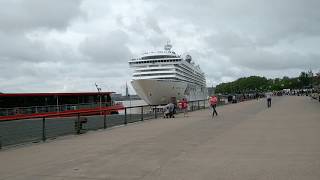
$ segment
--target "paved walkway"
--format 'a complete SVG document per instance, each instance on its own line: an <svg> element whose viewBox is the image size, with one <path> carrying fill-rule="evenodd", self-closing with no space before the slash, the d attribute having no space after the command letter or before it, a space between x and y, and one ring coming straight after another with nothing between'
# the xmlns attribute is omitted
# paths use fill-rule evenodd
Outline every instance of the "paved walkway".
<svg viewBox="0 0 320 180"><path fill-rule="evenodd" d="M220 114L217 118L213 119L209 116L209 111L205 110L189 113L188 117L184 118L180 115L174 119L160 119L129 125L125 127L111 129L103 131L91 132L83 135L64 137L50 142L0 151L0 180L12 179L21 180L27 179L34 180L60 180L64 179L73 180L77 179L90 180L150 180L169 180L232 179L241 180L294 179L299 180L320 179L320 103L305 97L281 97L273 99L273 106L267 110L265 99L244 102L221 107L217 109Z"/></svg>

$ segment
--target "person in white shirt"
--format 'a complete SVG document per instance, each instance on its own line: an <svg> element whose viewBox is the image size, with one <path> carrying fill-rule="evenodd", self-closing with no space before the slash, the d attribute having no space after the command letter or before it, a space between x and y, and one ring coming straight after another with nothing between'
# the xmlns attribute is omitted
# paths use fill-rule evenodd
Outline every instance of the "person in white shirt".
<svg viewBox="0 0 320 180"><path fill-rule="evenodd" d="M269 92L267 93L266 94L267 102L267 106L268 108L271 107L271 93Z"/></svg>

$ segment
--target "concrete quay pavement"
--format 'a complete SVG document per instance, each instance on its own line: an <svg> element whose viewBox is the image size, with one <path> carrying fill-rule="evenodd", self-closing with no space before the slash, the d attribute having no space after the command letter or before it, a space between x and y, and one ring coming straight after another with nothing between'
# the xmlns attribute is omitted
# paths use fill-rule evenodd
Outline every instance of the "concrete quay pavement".
<svg viewBox="0 0 320 180"><path fill-rule="evenodd" d="M274 97L271 109L266 108L266 99L254 100L217 108L219 116L213 119L209 114L209 110L202 110L189 113L187 118L180 114L174 119L159 119L133 124L123 127L91 132L83 135L63 137L53 141L0 151L0 180L12 179L17 180L74 180L78 179L85 180L209 180L217 179L222 180L236 179L241 180L283 180L287 179L304 180L320 180L320 103L312 100L307 97L285 97Z"/></svg>

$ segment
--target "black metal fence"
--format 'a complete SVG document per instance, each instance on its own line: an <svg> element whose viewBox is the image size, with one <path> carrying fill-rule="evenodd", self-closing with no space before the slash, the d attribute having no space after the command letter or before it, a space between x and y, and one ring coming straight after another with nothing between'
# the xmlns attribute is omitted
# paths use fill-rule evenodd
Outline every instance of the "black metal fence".
<svg viewBox="0 0 320 180"><path fill-rule="evenodd" d="M102 115L86 116L79 113L75 114L71 117L48 117L44 116L36 119L24 119L16 120L0 121L0 148L27 143L37 143L65 135L77 134L81 134L91 130L105 129L108 128L121 125L126 125L131 123L153 119L157 119L163 117L163 106L151 106L147 105L145 106L139 106L127 107L119 111L119 114L114 114L108 115L104 112L99 113ZM188 111L193 111L208 108L208 100L200 100L198 101L190 101L188 107ZM180 113L182 112L178 107L176 112Z"/></svg>

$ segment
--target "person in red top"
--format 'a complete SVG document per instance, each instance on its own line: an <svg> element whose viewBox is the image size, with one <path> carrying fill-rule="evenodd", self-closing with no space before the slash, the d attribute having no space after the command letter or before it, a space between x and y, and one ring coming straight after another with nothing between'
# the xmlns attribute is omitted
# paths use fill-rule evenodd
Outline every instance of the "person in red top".
<svg viewBox="0 0 320 180"><path fill-rule="evenodd" d="M186 116L188 107L188 101L184 98L183 98L180 103L181 103L181 109L183 110L184 114L184 116Z"/></svg>
<svg viewBox="0 0 320 180"><path fill-rule="evenodd" d="M218 114L216 110L216 108L218 101L218 100L216 96L211 96L209 100L209 103L212 109L212 116L213 118L215 113L217 117Z"/></svg>

